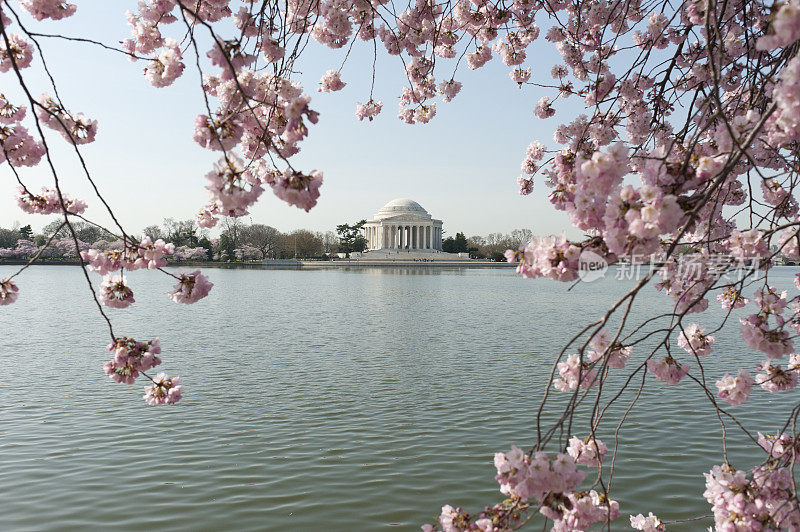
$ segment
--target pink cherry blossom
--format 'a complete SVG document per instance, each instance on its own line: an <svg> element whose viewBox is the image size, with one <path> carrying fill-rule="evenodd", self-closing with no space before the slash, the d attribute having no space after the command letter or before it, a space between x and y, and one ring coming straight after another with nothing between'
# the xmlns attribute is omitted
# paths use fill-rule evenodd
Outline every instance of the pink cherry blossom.
<svg viewBox="0 0 800 532"><path fill-rule="evenodd" d="M75 4L68 3L63 0L20 0L20 5L30 13L35 19L40 21L46 19L59 20L70 16L75 13L77 8Z"/></svg>
<svg viewBox="0 0 800 532"><path fill-rule="evenodd" d="M788 331L779 327L775 328L771 328L766 317L760 314L755 314L745 318L740 318L742 338L748 346L764 353L771 358L779 358L793 351L793 342Z"/></svg>
<svg viewBox="0 0 800 532"><path fill-rule="evenodd" d="M577 469L574 459L566 454L558 454L551 458L545 452L537 452L531 457L518 448L512 445L510 453L495 453L494 462L497 472L496 479L500 485L502 494L518 496L522 501L532 498L538 501L542 501L547 493L568 493L574 490L584 478L586 473Z"/></svg>
<svg viewBox="0 0 800 532"><path fill-rule="evenodd" d="M551 105L550 100L545 96L539 100L537 105L534 110L534 114L537 118L544 119L551 117L556 113L555 109Z"/></svg>
<svg viewBox="0 0 800 532"><path fill-rule="evenodd" d="M792 43L800 38L800 3L796 0L789 0L776 5L778 8L771 22L768 34L759 38L756 44L757 50L766 50L785 46Z"/></svg>
<svg viewBox="0 0 800 532"><path fill-rule="evenodd" d="M582 440L574 436L569 441L567 452L576 462L590 466L597 466L602 461L604 456L608 451L607 446L601 440L588 437Z"/></svg>
<svg viewBox="0 0 800 532"><path fill-rule="evenodd" d="M199 270L189 273L184 273L180 272L177 274L180 279L171 292L168 292L172 300L179 303L190 304L194 303L207 296L214 284L204 275Z"/></svg>
<svg viewBox="0 0 800 532"><path fill-rule="evenodd" d="M647 362L647 370L654 374L657 380L665 382L671 385L678 384L681 379L689 372L689 366L685 364L681 364L668 355L660 359L649 359Z"/></svg>
<svg viewBox="0 0 800 532"><path fill-rule="evenodd" d="M521 85L529 80L531 76L531 72L530 68L524 69L521 67L517 67L508 74L511 80Z"/></svg>
<svg viewBox="0 0 800 532"><path fill-rule="evenodd" d="M678 338L678 345L691 354L695 354L700 357L704 357L711 353L714 342L714 337L709 335L704 335L705 329L693 323L683 329Z"/></svg>
<svg viewBox="0 0 800 532"><path fill-rule="evenodd" d="M110 378L116 382L126 384L133 384L140 374L138 369L133 364L119 364L112 360L104 363L103 367L104 371Z"/></svg>
<svg viewBox="0 0 800 532"><path fill-rule="evenodd" d="M592 386L597 380L597 371L587 362L581 360L579 354L569 354L566 361L557 363L557 366L560 377L553 381L553 386L557 389L564 392L576 389L577 387L588 388Z"/></svg>
<svg viewBox="0 0 800 532"><path fill-rule="evenodd" d="M104 371L111 379L121 383L132 384L142 371L146 371L160 364L162 360L157 356L161 351L160 343L158 338L145 342L138 342L132 338L122 337L116 339L106 347L113 355L112 360L104 363Z"/></svg>
<svg viewBox="0 0 800 532"><path fill-rule="evenodd" d="M21 122L24 118L27 110L25 106L15 106L0 92L0 123L7 124L13 124Z"/></svg>
<svg viewBox="0 0 800 532"><path fill-rule="evenodd" d="M319 190L323 182L323 176L321 171L314 170L309 174L305 174L287 168L283 173L278 175L270 184L275 195L290 205L294 205L308 212L312 208L316 205L317 199L320 195Z"/></svg>
<svg viewBox="0 0 800 532"><path fill-rule="evenodd" d="M182 396L182 387L179 383L179 377L170 377L164 373L158 373L154 379L153 386L145 386L145 394L143 397L147 404L152 405L173 404L179 401Z"/></svg>
<svg viewBox="0 0 800 532"><path fill-rule="evenodd" d="M635 516L631 515L630 520L631 528L647 532L663 532L667 529L661 520L651 512L646 518L642 513Z"/></svg>
<svg viewBox="0 0 800 532"><path fill-rule="evenodd" d="M720 301L722 308L726 310L736 309L744 307L750 300L742 296L739 290L731 287L726 289L724 292L716 296L717 300Z"/></svg>
<svg viewBox="0 0 800 532"><path fill-rule="evenodd" d="M63 193L60 199L57 189L51 188L43 187L40 195L33 194L24 188L20 187L18 189L17 203L22 210L28 213L35 214L44 214L48 215L62 212L61 199L67 212L74 214L81 214L88 208L82 200L74 199Z"/></svg>
<svg viewBox="0 0 800 532"><path fill-rule="evenodd" d="M743 232L736 230L733 231L728 241L728 247L732 256L740 258L757 258L766 256L769 250L766 241L764 241L759 230L755 229Z"/></svg>
<svg viewBox="0 0 800 532"><path fill-rule="evenodd" d="M765 530L765 523L771 530L794 529L800 525L800 511L793 502L791 475L788 468L778 467L773 468L756 467L750 473L726 465L714 466L710 472L703 474L706 478L706 490L703 495L712 506L715 522L718 530L730 530L733 522L736 530ZM783 525L778 528L777 523Z"/></svg>
<svg viewBox="0 0 800 532"><path fill-rule="evenodd" d="M18 69L28 68L31 64L33 59L33 46L23 37L17 34L8 33L9 48L5 45L5 39L0 39L0 72L7 72L12 69L15 63Z"/></svg>
<svg viewBox="0 0 800 532"><path fill-rule="evenodd" d="M765 372L756 375L755 379L755 383L759 384L762 388L772 393L794 389L797 385L798 379L798 374L792 370L788 372L783 370L780 365L774 365L768 360L756 366L757 370Z"/></svg>
<svg viewBox="0 0 800 532"><path fill-rule="evenodd" d="M215 208L220 215L239 217L247 215L249 207L255 203L263 191L262 184L262 179L256 168L248 168L240 158L232 154L228 154L213 165L214 169L205 176L209 183L206 187L210 200L209 208Z"/></svg>
<svg viewBox="0 0 800 532"><path fill-rule="evenodd" d="M754 381L748 371L739 368L738 373L735 377L726 372L722 378L715 383L719 391L717 396L733 406L737 406L742 404L748 400L751 392Z"/></svg>
<svg viewBox="0 0 800 532"><path fill-rule="evenodd" d="M157 88L167 87L173 84L175 80L181 76L185 68L177 41L170 39L165 39L163 43L164 47L150 62L145 68L145 76L148 82L153 86Z"/></svg>
<svg viewBox="0 0 800 532"><path fill-rule="evenodd" d="M371 121L381 112L382 106L382 102L378 101L371 100L365 104L359 102L355 113L357 118L362 121L366 118Z"/></svg>
<svg viewBox="0 0 800 532"><path fill-rule="evenodd" d="M33 138L23 126L16 124L12 126L0 126L0 162L7 161L13 166L37 166L46 152L41 142Z"/></svg>
<svg viewBox="0 0 800 532"><path fill-rule="evenodd" d="M320 81L320 87L318 88L318 92L334 92L343 89L347 84L341 80L340 72L333 70L328 70L322 77Z"/></svg>
<svg viewBox="0 0 800 532"><path fill-rule="evenodd" d="M81 113L72 113L66 110L62 105L52 98L43 94L38 101L40 105L35 108L36 114L42 123L61 134L65 139L76 144L86 144L94 141L97 133L98 125L96 120L92 120Z"/></svg>
<svg viewBox="0 0 800 532"><path fill-rule="evenodd" d="M786 433L782 433L776 436L769 435L765 435L758 431L758 444L771 456L775 458L796 462L800 461L800 441Z"/></svg>
<svg viewBox="0 0 800 532"><path fill-rule="evenodd" d="M0 305L7 305L11 304L15 302L18 296L19 289L13 280L7 279L2 279L0 282Z"/></svg>
<svg viewBox="0 0 800 532"><path fill-rule="evenodd" d="M587 354L588 359L593 362L601 361L603 359L607 359L606 365L610 368L620 369L624 368L633 351L632 346L624 346L617 342L612 342L607 330L603 328L596 333L589 344L590 349ZM602 361L598 364L602 366Z"/></svg>
<svg viewBox="0 0 800 532"><path fill-rule="evenodd" d="M86 261L88 269L105 276L112 272L122 269L132 270L143 269L154 269L166 266L167 262L165 256L174 253L174 244L165 242L161 239L157 239L154 243L148 236L143 235L140 241L134 244L127 242L123 244L123 248L119 250L109 250L103 251L96 249L90 249L80 253L82 260Z"/></svg>
<svg viewBox="0 0 800 532"><path fill-rule="evenodd" d="M451 79L450 80L443 82L439 85L437 89L438 93L442 96L443 101L448 102L452 100L460 91L462 87L462 83Z"/></svg>
<svg viewBox="0 0 800 532"><path fill-rule="evenodd" d="M126 308L135 302L132 291L126 283L125 278L121 275L112 276L108 275L104 277L103 281L100 285L98 292L98 297L101 303L112 308Z"/></svg>

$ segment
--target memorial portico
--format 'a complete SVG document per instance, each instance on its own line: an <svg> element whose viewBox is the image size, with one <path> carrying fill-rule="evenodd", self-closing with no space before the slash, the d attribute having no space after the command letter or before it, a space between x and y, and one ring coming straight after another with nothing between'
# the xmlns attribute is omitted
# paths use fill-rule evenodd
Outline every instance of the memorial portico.
<svg viewBox="0 0 800 532"><path fill-rule="evenodd" d="M442 221L434 219L428 212L415 201L408 199L395 199L384 206L363 227L367 241L367 249L371 251L376 250L392 250L441 251L442 239Z"/></svg>

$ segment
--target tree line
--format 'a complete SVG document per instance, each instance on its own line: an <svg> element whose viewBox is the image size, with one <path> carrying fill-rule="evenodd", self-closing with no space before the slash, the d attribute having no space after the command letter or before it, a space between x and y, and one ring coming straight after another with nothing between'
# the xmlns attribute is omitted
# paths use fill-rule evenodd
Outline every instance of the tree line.
<svg viewBox="0 0 800 532"><path fill-rule="evenodd" d="M178 261L206 261L235 262L295 258L310 259L314 258L325 259L338 251L339 237L334 231L316 232L304 229L282 232L268 225L255 223L247 224L240 219L228 218L222 220L222 231L218 237L211 237L208 230L199 227L194 220L177 220L168 217L159 225L149 225L142 233L153 240L162 239L175 245L175 252L170 259ZM78 239L77 251L72 235L59 219L48 224L39 232L34 232L30 225L0 228L0 259L29 259L41 251L40 257L47 260L77 259L79 252L92 248L102 250L122 249L122 241L115 236L96 226L85 222L71 222Z"/></svg>
<svg viewBox="0 0 800 532"><path fill-rule="evenodd" d="M175 252L171 258L177 261L207 261L236 262L294 258L327 260L332 254L362 252L368 245L362 231L365 219L353 224L339 224L334 231L316 232L305 229L283 232L264 224L242 222L242 218L223 218L221 225L222 231L218 237L211 237L208 230L199 227L193 219L181 220L166 217L160 225L146 226L142 233L154 241L160 238L175 245ZM68 228L62 226L62 220L58 219L46 224L38 234L30 225L0 228L0 259L29 259L41 250L41 258L53 260L76 259L79 252L92 248L103 250L122 249L122 243L117 237L92 224L84 222L71 222L78 238L78 249ZM491 233L486 236L472 236L468 238L461 232L442 241L443 251L453 253L469 253L471 257L480 259L505 260L503 254L506 249L515 248L531 239L534 233L528 229L517 229L508 234Z"/></svg>

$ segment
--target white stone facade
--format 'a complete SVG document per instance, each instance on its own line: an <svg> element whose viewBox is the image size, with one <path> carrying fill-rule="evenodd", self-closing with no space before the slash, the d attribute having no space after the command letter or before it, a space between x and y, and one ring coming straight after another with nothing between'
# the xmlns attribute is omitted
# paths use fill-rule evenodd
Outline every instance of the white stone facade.
<svg viewBox="0 0 800 532"><path fill-rule="evenodd" d="M435 219L415 201L408 199L395 199L387 204L376 213L373 219L367 221L364 227L364 234L367 240L367 250L410 250L422 252L428 251L432 252L441 251L442 239L442 221Z"/></svg>

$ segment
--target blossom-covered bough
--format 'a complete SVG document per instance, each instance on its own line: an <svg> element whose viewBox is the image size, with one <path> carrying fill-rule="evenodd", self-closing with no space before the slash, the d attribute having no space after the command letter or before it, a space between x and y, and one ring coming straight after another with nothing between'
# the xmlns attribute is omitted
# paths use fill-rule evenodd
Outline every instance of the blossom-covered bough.
<svg viewBox="0 0 800 532"><path fill-rule="evenodd" d="M21 187L17 202L25 212L62 215L77 250L81 248L71 222L76 218L90 222L85 202L62 191L59 170L50 157L51 129L67 140L114 227L105 229L123 241L122 250L81 250L82 268L100 313L108 323L113 357L104 370L115 381L130 383L142 375L151 381L144 397L149 404L174 403L182 396L178 378L144 373L161 363L159 340L142 341L117 336L103 306L126 307L134 301L124 270L157 269L177 279L171 299L190 304L206 296L212 285L199 271L174 274L162 270L173 245L129 235L116 219L80 150L103 132L97 122L62 101L39 44L41 39L65 39L107 48L144 64L144 78L155 87L168 87L191 65L201 73L204 104L194 123L194 141L221 156L206 176L209 203L201 207L196 220L203 227L213 227L222 216L243 217L268 186L282 200L307 211L315 206L323 180L321 171L296 169L291 160L320 117L293 75L309 41L342 51L342 68L321 72L320 93L340 90L350 48L363 40L378 59L379 46L403 68L408 83L399 89L398 118L411 125L435 118L437 101L454 101L470 74L496 57L510 69L497 83L513 83L531 92L532 121L568 116L555 126L553 140L532 139L521 165L520 194L530 194L544 182L554 208L565 211L586 239L537 238L506 255L524 277L578 281L588 252L606 262L651 266L605 314L576 333L556 357L537 417L537 439L527 451L514 447L495 456L496 477L505 500L472 514L446 505L431 530L507 530L544 518L554 531L618 527L624 508L609 491L620 430L645 386L668 386L686 380L701 388L721 425L723 462L706 474L706 496L718 530L798 530L800 514L793 470L800 447L795 427L800 405L796 405L779 433L753 435L732 413L755 393L779 393L796 388L800 365L793 343L800 330L800 295L784 292L770 283L770 268L778 255L800 260L800 222L797 197L800 138L800 0L776 2L733 0L571 0L418 0L406 4L383 0L139 0L137 10L126 14L132 34L120 47L43 31L21 18L22 9L43 25L73 15L79 7L63 0L1 0L0 72L25 98L14 102L0 95L0 155ZM714 354L715 336L736 311L752 310L741 321L740 345L763 354L746 367L732 367L712 385L703 363ZM670 298L672 310L633 323L631 308L642 292L654 288ZM562 57L546 77L527 57L531 46L554 46ZM627 400L612 446L596 438L610 406ZM753 442L755 462L736 466L727 459L727 438ZM16 277L40 257L36 253L18 273L0 281L0 305L12 304L21 293ZM355 105L357 119L375 120L384 107L372 90ZM47 166L53 179L37 195L25 181L25 167ZM641 530L663 530L668 524L651 513L630 516L630 527ZM712 303L726 311L721 323L698 323ZM32 77L50 83L53 92L38 97L29 89ZM547 407L560 409L554 423L544 423L542 414ZM105 276L97 289L90 272ZM555 406L554 393L566 398Z"/></svg>

